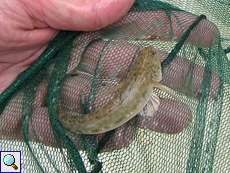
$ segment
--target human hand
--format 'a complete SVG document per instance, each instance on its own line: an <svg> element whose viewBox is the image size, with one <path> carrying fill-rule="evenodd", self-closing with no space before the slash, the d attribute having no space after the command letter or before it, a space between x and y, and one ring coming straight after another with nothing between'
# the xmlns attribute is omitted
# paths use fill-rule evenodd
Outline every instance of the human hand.
<svg viewBox="0 0 230 173"><path fill-rule="evenodd" d="M161 99L161 103L157 112L151 112L151 103L146 106L148 113L143 116L139 115L137 118L139 122L139 127L165 133L178 133L187 127L192 117L191 113L188 107L182 103L167 99ZM41 138L43 143L50 145L54 144L54 139L52 135L52 130L49 123L47 108L43 104L47 83L44 81L40 86L37 93L36 101L34 107L34 112L30 126L30 132L32 135L32 128ZM123 65L119 73L121 74L127 72L127 68L135 53L138 48L125 42L119 44L115 44L108 48L104 58L106 66L102 66L107 75L121 64ZM79 107L80 95L81 91L87 92L91 82L85 77L80 75L81 76L73 76L68 78L65 83L61 100L62 108L67 110L69 109L78 112L80 111ZM16 133L20 127L20 111L21 97L19 94L10 102L14 104L14 111L8 106L2 116L5 121L0 131L3 134L13 134L20 138L20 133ZM170 70L163 74L163 83L173 87L182 84L188 69L189 63L182 59L176 58L168 68L170 68ZM191 33L189 41L193 44L205 47L209 46L214 42L216 29L211 22L206 21L200 23L198 29ZM110 149L114 148L116 149L126 146L132 141L133 135L132 121L117 129L113 138L108 143L106 148ZM99 51L103 46L106 43L102 41L97 41L90 45L90 46L82 56L85 64L85 69L88 73L92 72L92 68L95 64L95 60L97 59ZM188 22L181 26L174 25L174 36L179 38L182 32L187 29L192 22L197 18L192 15L188 16L178 13L176 13L183 22L184 17L190 17ZM168 26L169 22L164 22L163 28L152 32L155 34L145 36L148 39L158 39L167 40L168 38L162 36ZM109 95L101 88L96 99L96 106L100 106L105 103L100 102L107 97L107 100L111 99ZM82 42L84 43L95 38L90 34L84 34L79 38L77 39L77 43ZM165 21L167 18L159 12L152 12L151 15L157 20ZM138 13L139 18L132 18L132 15L128 16L122 20L124 22L128 17L138 22L138 19L153 19L152 17L146 18L144 13ZM194 78L193 85L195 89L195 93L199 93L200 87L200 78ZM76 47L73 51L73 59L80 58L79 51L82 47ZM196 65L195 70L198 76L202 76L202 68ZM159 50L162 61L165 57L164 52ZM215 95L215 85L212 85L212 91L211 95ZM76 66L69 69L68 73L71 74L72 71ZM214 78L213 82L217 85L218 79ZM143 20L146 26L149 24L149 21ZM198 32L203 29L206 32ZM114 50L118 50L116 54L114 54ZM102 135L98 135L99 139Z"/></svg>
<svg viewBox="0 0 230 173"><path fill-rule="evenodd" d="M0 93L8 87L15 79L17 75L29 67L39 56L47 46L48 42L56 35L59 30L65 29L79 31L77 30L87 31L96 30L108 25L116 21L128 11L134 0L100 0L102 1L94 0L75 0L71 1L49 0L32 1L28 0L17 0L13 1L1 0L0 3L0 78Z"/></svg>

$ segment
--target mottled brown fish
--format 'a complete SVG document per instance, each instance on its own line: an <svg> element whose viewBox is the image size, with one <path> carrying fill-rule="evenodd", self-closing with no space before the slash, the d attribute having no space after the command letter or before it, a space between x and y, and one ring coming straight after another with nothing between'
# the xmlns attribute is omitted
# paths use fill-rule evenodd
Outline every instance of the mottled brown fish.
<svg viewBox="0 0 230 173"><path fill-rule="evenodd" d="M155 99L155 104L159 103L159 97L153 93L153 88L158 88L167 92L168 88L167 87L159 83L162 78L160 58L156 51L151 47L147 47L140 50L136 59L130 70L127 75L126 79L121 81L118 86L115 87L115 94L113 98L108 103L92 112L81 116L78 115L74 116L67 115L63 112L59 112L59 119L62 124L64 128L76 134L97 134L106 132L114 129L122 125L131 119L135 116L142 110L149 100L151 96Z"/></svg>

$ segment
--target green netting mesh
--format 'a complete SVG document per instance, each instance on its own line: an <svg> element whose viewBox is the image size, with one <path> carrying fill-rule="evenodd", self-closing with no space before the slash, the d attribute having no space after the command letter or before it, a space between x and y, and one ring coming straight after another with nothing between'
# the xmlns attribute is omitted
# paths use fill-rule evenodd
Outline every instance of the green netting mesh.
<svg viewBox="0 0 230 173"><path fill-rule="evenodd" d="M228 0L195 1L180 0L166 1L144 0L137 0L128 14L118 22L100 31L84 33L63 31L54 39L36 62L28 69L18 76L17 80L6 90L0 96L0 150L21 150L23 158L22 163L23 172L80 172L103 172L107 173L122 172L173 172L207 172L224 173L230 172L230 115L230 63L227 55L230 43L230 16ZM163 76L161 83L171 88L176 97L156 89L152 91L160 97L160 103L157 112L152 112L154 104L151 99L141 112L128 122L116 129L103 134L94 135L74 134L64 129L57 116L60 110L70 115L83 116L87 113L94 111L106 104L113 98L114 88L121 80L125 80L127 73L136 59L139 49L148 46L155 48L160 53Z"/></svg>

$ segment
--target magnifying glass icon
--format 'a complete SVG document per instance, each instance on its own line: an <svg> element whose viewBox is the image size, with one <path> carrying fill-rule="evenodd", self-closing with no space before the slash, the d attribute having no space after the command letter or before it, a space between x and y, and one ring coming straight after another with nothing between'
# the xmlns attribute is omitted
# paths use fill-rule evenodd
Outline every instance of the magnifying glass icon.
<svg viewBox="0 0 230 173"><path fill-rule="evenodd" d="M15 159L13 155L9 154L5 155L3 158L3 162L6 166L10 166L16 170L18 169L18 167L15 163Z"/></svg>

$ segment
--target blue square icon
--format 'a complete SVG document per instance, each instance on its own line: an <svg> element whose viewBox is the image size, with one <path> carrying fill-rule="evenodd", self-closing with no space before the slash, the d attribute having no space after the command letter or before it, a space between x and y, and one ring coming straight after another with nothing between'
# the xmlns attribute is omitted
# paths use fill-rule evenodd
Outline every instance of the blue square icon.
<svg viewBox="0 0 230 173"><path fill-rule="evenodd" d="M21 173L21 152L19 151L0 151L0 160L1 158L0 167L0 173Z"/></svg>

